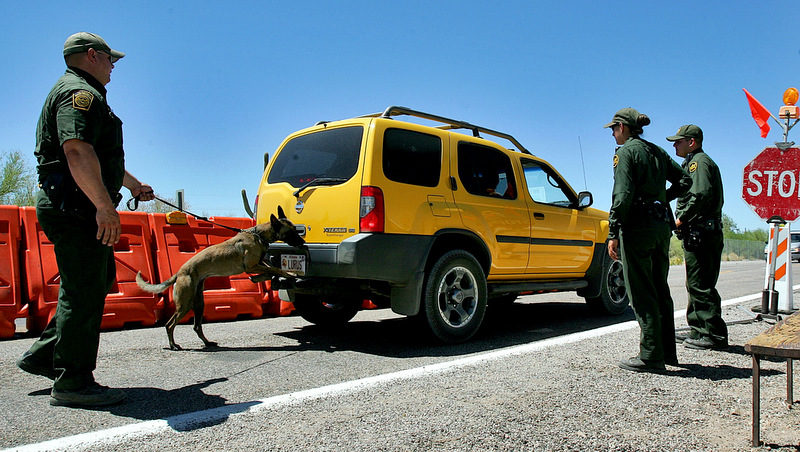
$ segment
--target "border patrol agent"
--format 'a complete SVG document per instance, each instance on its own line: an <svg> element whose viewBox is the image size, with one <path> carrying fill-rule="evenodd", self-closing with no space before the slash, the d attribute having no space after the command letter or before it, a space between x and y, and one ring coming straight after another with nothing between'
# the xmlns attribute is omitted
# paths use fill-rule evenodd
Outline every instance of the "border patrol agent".
<svg viewBox="0 0 800 452"><path fill-rule="evenodd" d="M690 191L677 199L676 210L676 230L683 243L686 273L686 285L689 296L687 311L687 322L690 328L689 333L675 333L676 342L682 342L686 347L696 349L723 349L728 347L728 334L726 324L722 318L721 298L715 287L719 276L723 241L722 224L723 188L720 172L716 164L702 149L703 133L698 126L690 124L680 127L676 134L665 139L672 142L678 156L684 158L682 166L691 176L693 183Z"/></svg>
<svg viewBox="0 0 800 452"><path fill-rule="evenodd" d="M610 128L618 146L613 160L614 182L609 220L608 253L614 260L622 260L626 289L641 330L639 352L637 356L618 362L622 369L643 372L657 372L665 370L665 364L678 365L674 337L674 310L667 280L669 265L669 245L672 223L669 201L686 192L691 184L691 179L663 149L640 138L642 127L650 124L650 119L633 108L625 108L618 111L605 127ZM668 180L671 184L670 189L665 188Z"/></svg>
<svg viewBox="0 0 800 452"><path fill-rule="evenodd" d="M40 190L37 195L37 218L45 234L53 244L61 280L57 310L38 341L16 362L22 370L54 380L50 401L52 405L77 406L100 406L118 403L126 397L123 391L99 385L93 377L99 345L100 328L105 298L115 279L116 269L112 246L119 240L121 226L116 207L121 198L119 191L123 185L142 200L153 200L153 190L149 185L143 184L125 170L121 121L107 104L105 84L109 83L114 63L126 54L111 49L101 36L81 31L68 37L62 49L67 69L47 97L38 122L35 153Z"/></svg>

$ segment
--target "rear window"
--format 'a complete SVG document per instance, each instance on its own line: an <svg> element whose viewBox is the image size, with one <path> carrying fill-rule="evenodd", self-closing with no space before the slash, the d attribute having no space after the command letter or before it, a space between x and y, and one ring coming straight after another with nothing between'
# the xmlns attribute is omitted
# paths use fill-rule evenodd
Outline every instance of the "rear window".
<svg viewBox="0 0 800 452"><path fill-rule="evenodd" d="M383 171L387 178L393 181L409 184L431 187L438 186L441 171L442 149L441 138L434 136L409 130L389 128L385 131L383 149Z"/></svg>
<svg viewBox="0 0 800 452"><path fill-rule="evenodd" d="M275 159L268 177L268 183L287 182L296 188L317 178L336 178L346 181L356 174L363 134L363 126L354 126L321 131L297 137L289 141L281 150Z"/></svg>

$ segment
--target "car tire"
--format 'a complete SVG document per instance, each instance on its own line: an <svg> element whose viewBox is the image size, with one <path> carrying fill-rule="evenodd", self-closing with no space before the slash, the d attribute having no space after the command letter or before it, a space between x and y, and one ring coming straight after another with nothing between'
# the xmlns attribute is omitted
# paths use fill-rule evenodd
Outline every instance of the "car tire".
<svg viewBox="0 0 800 452"><path fill-rule="evenodd" d="M590 307L598 312L615 315L621 314L627 309L629 302L625 285L622 262L612 259L606 255L602 274L601 289L599 296L595 297L586 297L585 300Z"/></svg>
<svg viewBox="0 0 800 452"><path fill-rule="evenodd" d="M477 332L483 320L487 304L487 286L484 271L473 255L463 250L455 250L446 253L437 259L429 273L424 287L422 312L430 330L440 340L447 343L456 343L466 341Z"/></svg>
<svg viewBox="0 0 800 452"><path fill-rule="evenodd" d="M351 300L324 299L318 296L306 294L295 294L293 305L295 309L300 316L307 321L316 325L327 327L338 327L345 324L356 315L360 307L360 302L354 302Z"/></svg>

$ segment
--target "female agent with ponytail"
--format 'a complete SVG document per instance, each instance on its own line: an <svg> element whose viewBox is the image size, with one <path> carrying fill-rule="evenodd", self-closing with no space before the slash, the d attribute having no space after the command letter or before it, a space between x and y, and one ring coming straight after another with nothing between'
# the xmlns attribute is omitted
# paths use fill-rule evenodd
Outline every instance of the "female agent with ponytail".
<svg viewBox="0 0 800 452"><path fill-rule="evenodd" d="M674 337L674 309L667 282L669 263L669 242L671 234L671 221L668 209L671 200L684 193L691 187L691 177L662 148L640 138L644 126L650 125L650 119L633 108L624 108L616 113L606 128L610 128L618 146L613 159L614 183L609 219L608 252L613 259L622 261L626 290L641 330L639 355L620 361L619 366L623 369L642 372L657 372L665 370L665 364L678 365ZM671 184L669 188L665 187L668 180Z"/></svg>

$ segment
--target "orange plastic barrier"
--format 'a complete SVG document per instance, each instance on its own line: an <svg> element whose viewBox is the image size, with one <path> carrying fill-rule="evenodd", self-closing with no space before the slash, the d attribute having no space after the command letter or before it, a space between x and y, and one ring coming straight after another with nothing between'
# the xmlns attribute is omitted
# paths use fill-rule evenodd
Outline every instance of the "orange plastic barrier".
<svg viewBox="0 0 800 452"><path fill-rule="evenodd" d="M37 220L35 207L26 206L19 209L22 226L22 252L25 271L25 290L28 303L27 329L32 332L41 332L54 314L57 302L60 280L52 243L46 237Z"/></svg>
<svg viewBox="0 0 800 452"><path fill-rule="evenodd" d="M19 261L19 244L21 234L19 216L19 208L15 206L0 206L0 338L12 338L16 329L14 322L21 310L20 272Z"/></svg>
<svg viewBox="0 0 800 452"><path fill-rule="evenodd" d="M129 323L136 323L146 326L153 325L160 316L163 305L159 304L159 297L140 290L135 282L135 273L140 270L146 278L153 278L154 272L151 238L147 213L121 212L120 217L122 228L121 239L115 247L115 256L117 271L117 279L106 299L101 329L120 328ZM20 212L23 231L23 258L25 269L26 290L29 314L27 324L29 331L41 332L54 315L57 304L60 279L52 243L48 240L36 219L35 207L21 207Z"/></svg>
<svg viewBox="0 0 800 452"><path fill-rule="evenodd" d="M281 299L278 290L272 290L270 280L263 283L264 285L264 295L263 306L264 314L274 316L288 316L295 310L293 305L290 301Z"/></svg>
<svg viewBox="0 0 800 452"><path fill-rule="evenodd" d="M159 295L146 292L140 289L135 281L136 272L141 272L146 281L155 278L152 237L148 213L139 212L120 212L120 217L122 230L119 242L114 247L114 255L116 262L116 281L106 299L101 329L122 328L125 324L134 323L144 326L154 325L159 318L164 306Z"/></svg>
<svg viewBox="0 0 800 452"><path fill-rule="evenodd" d="M165 214L151 214L150 219L156 245L155 257L160 281L167 279L176 272L189 259L204 248L222 242L235 235L236 232L205 221L188 218L188 225L175 225L167 224ZM213 277L206 279L204 294L204 321L233 320L242 317L258 318L262 316L265 290L263 285L251 282L246 273L227 277ZM253 220L246 218L222 217L213 217L209 219L216 223L243 229L254 226ZM165 318L175 311L171 288L168 293L168 303L164 312ZM180 322L187 322L194 316L191 311Z"/></svg>

